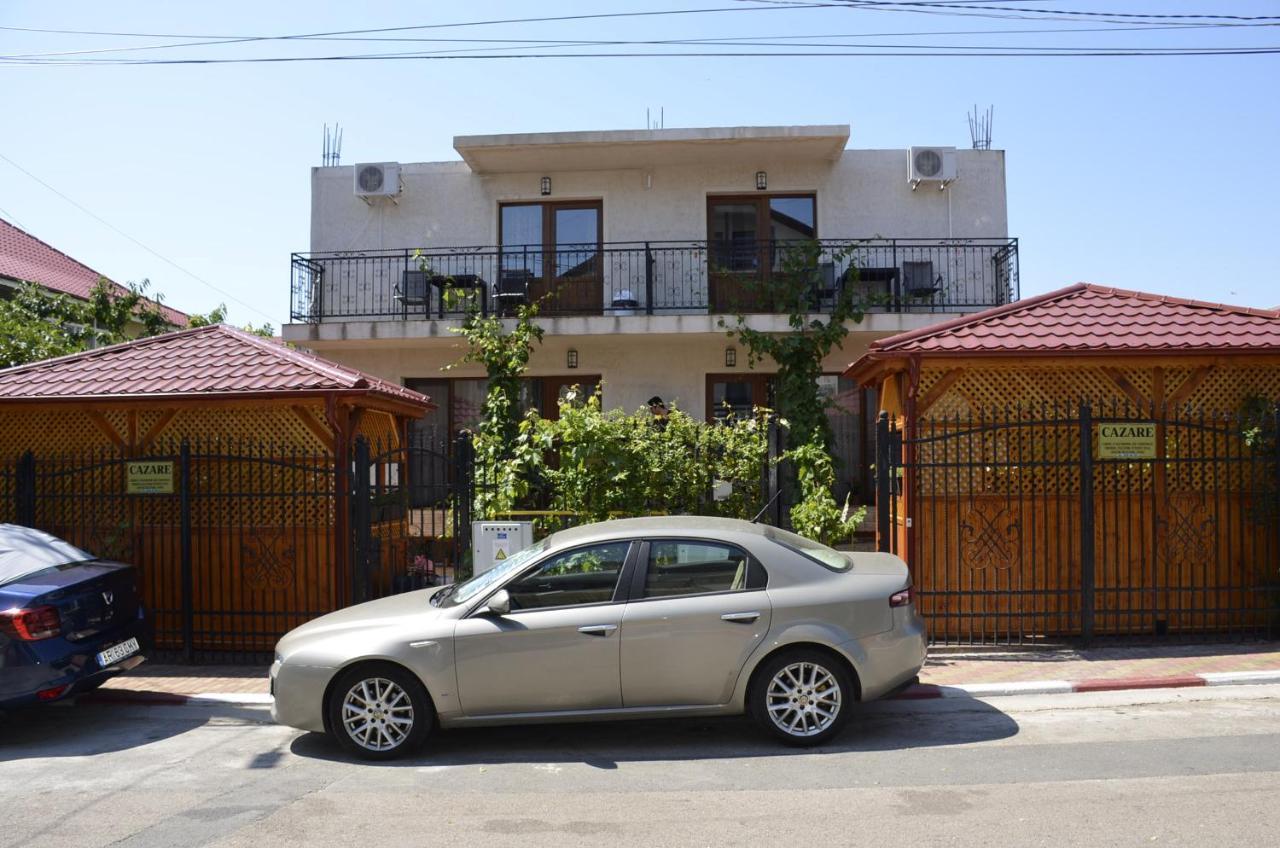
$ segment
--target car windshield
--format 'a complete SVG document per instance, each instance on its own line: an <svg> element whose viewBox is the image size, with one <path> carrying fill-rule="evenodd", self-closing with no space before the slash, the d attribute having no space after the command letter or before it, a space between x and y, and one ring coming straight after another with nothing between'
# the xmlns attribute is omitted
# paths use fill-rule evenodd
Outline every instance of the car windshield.
<svg viewBox="0 0 1280 848"><path fill-rule="evenodd" d="M513 554L496 565L491 569L455 585L442 600L441 606L453 606L466 603L482 595L525 567L547 548L547 544L545 539Z"/></svg>
<svg viewBox="0 0 1280 848"><path fill-rule="evenodd" d="M850 560L843 554L825 545L794 533L776 528L770 527L764 531L767 538L812 560L827 568L838 571L847 571L851 566Z"/></svg>

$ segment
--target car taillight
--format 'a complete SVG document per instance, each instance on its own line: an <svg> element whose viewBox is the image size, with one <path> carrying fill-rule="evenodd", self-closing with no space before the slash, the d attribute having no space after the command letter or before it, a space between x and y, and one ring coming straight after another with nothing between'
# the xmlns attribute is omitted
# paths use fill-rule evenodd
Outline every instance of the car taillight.
<svg viewBox="0 0 1280 848"><path fill-rule="evenodd" d="M25 641L36 641L60 635L60 618L57 608L50 606L40 606L27 609L11 609L0 613L0 630L13 638Z"/></svg>
<svg viewBox="0 0 1280 848"><path fill-rule="evenodd" d="M901 607L910 605L913 600L913 590L910 586L905 589L891 595L889 599L889 605L892 607Z"/></svg>

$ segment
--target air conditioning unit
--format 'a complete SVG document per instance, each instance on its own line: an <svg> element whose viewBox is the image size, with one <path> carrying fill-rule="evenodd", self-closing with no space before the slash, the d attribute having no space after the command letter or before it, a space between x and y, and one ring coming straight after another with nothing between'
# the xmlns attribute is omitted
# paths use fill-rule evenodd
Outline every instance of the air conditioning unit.
<svg viewBox="0 0 1280 848"><path fill-rule="evenodd" d="M909 148L909 179L913 191L922 182L927 181L940 183L939 188L943 188L956 178L956 147L919 146Z"/></svg>
<svg viewBox="0 0 1280 848"><path fill-rule="evenodd" d="M376 197L393 197L401 193L400 164L392 162L382 163L358 163L354 165L354 192L357 197L367 198Z"/></svg>

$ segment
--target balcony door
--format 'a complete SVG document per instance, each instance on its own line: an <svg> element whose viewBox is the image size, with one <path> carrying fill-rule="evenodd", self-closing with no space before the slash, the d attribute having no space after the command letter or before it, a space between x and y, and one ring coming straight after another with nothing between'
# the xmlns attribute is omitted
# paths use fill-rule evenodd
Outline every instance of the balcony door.
<svg viewBox="0 0 1280 848"><path fill-rule="evenodd" d="M712 312L753 312L770 311L772 307L768 289L771 272L778 270L779 252L776 247L787 242L817 238L815 195L762 195L714 196L707 199L708 219L710 306Z"/></svg>
<svg viewBox="0 0 1280 848"><path fill-rule="evenodd" d="M548 313L599 313L602 309L602 205L600 201L564 201L558 202L507 203L500 206L499 240L502 254L499 291L509 295L526 287L529 300L543 300L542 310Z"/></svg>

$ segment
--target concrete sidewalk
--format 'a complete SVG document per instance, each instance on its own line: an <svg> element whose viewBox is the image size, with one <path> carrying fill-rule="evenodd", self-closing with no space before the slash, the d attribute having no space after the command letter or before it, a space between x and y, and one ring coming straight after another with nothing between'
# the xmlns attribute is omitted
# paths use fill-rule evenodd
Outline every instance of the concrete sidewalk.
<svg viewBox="0 0 1280 848"><path fill-rule="evenodd" d="M1203 686L1224 675L1272 673L1280 680L1280 642L1254 642L1225 644L1118 647L1074 650L953 653L932 654L920 676L922 686L915 688L913 697L940 697L949 694L996 694L1037 691L1064 692L1103 688L1148 688L1156 686ZM196 666L145 664L133 672L110 680L88 699L154 700L163 703L177 703L192 697L212 697L219 700L265 701L269 697L266 666ZM1262 674L1259 683L1271 676Z"/></svg>

